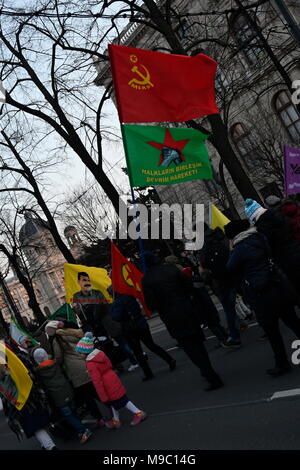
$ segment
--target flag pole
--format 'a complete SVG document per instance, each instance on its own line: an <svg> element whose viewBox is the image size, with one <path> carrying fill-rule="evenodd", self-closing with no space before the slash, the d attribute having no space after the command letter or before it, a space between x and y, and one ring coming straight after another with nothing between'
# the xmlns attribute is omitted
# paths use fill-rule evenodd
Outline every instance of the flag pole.
<svg viewBox="0 0 300 470"><path fill-rule="evenodd" d="M143 241L139 235L138 241L140 250L142 265L142 269L145 274L146 271L146 266L144 253L145 253ZM131 189L132 201L134 205L135 209L137 209L137 205L135 197L133 188L130 186ZM140 228L139 231L140 233Z"/></svg>
<svg viewBox="0 0 300 470"><path fill-rule="evenodd" d="M143 241L139 235L138 242L141 256L142 266L142 270L145 274L147 268L146 267L144 252L145 252L144 247ZM135 197L131 179L131 173L129 169L128 173L130 189L131 190L132 202L134 205L135 209L137 209L137 203ZM127 167L129 159L127 157L128 154L127 149L123 126L121 122L120 122L123 144L126 159Z"/></svg>

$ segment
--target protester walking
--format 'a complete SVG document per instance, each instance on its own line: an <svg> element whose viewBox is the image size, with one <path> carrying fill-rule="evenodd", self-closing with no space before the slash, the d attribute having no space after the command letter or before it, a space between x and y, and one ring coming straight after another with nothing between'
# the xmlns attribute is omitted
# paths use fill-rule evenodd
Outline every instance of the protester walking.
<svg viewBox="0 0 300 470"><path fill-rule="evenodd" d="M267 240L262 234L258 233L255 227L250 228L248 220L232 221L224 227L226 235L232 242L233 250L231 253L227 266L228 271L238 276L243 288L248 296L251 296L255 313L258 321L264 330L267 336L275 356L275 367L266 372L273 376L278 376L290 371L291 367L286 352L279 326L279 318L300 338L300 321L296 314L288 292L270 257L270 251Z"/></svg>
<svg viewBox="0 0 300 470"><path fill-rule="evenodd" d="M227 333L225 329L221 324L219 314L217 309L209 294L204 286L203 278L201 276L198 271L198 267L190 268L192 267L187 267L182 270L182 272L190 277L193 283L192 299L195 307L195 311L199 320L200 324L207 326L216 337L220 341L216 347L225 346L227 341L228 337Z"/></svg>
<svg viewBox="0 0 300 470"><path fill-rule="evenodd" d="M223 345L229 348L239 348L241 345L240 334L237 322L236 301L237 292L236 289L236 283L234 277L229 274L226 268L226 264L229 258L229 245L223 231L218 227L212 231L205 223L204 245L199 254L200 265L202 270L208 270L212 276L213 282L213 288L223 307L229 331L229 337Z"/></svg>
<svg viewBox="0 0 300 470"><path fill-rule="evenodd" d="M286 274L294 289L295 303L300 304L299 294L300 288L300 243L295 239L292 226L290 221L287 217L280 213L275 209L265 209L258 203L250 198L245 201L245 213L251 224L257 228L257 231L265 236L268 242L272 256Z"/></svg>
<svg viewBox="0 0 300 470"><path fill-rule="evenodd" d="M134 415L131 424L133 426L138 424L145 419L147 416L145 412L134 405L129 399L126 394L126 389L115 372L113 371L111 362L104 352L95 348L92 333L88 332L78 343L76 347L77 351L86 359L86 367L96 389L100 399L110 410L112 417L111 423L114 428L118 429L121 425L119 410L125 408L129 410Z"/></svg>
<svg viewBox="0 0 300 470"><path fill-rule="evenodd" d="M187 355L191 360L200 370L202 374L208 381L209 385L205 390L209 391L222 387L223 383L221 379L212 367L207 351L203 343L205 338L195 314L191 297L193 285L191 279L173 265L167 264L161 264L160 259L151 252L145 252L145 259L147 267L147 271L142 280L142 286L146 303L150 311L157 311L171 336L176 339Z"/></svg>
<svg viewBox="0 0 300 470"><path fill-rule="evenodd" d="M64 328L64 322L59 323L51 320L46 326L46 330L53 339L52 344L53 354L57 364L62 366L71 383L74 388L74 395L75 403L80 406L85 405L91 416L96 419L96 426L100 426L107 425L97 405L98 397L97 393L87 372L84 360L76 350L77 343L84 333L81 329L75 328Z"/></svg>
<svg viewBox="0 0 300 470"><path fill-rule="evenodd" d="M75 430L79 437L80 443L83 444L92 437L92 432L82 424L78 416L76 414L72 402L74 396L71 386L63 374L59 366L55 360L49 360L47 353L43 348L36 348L33 354L34 359L37 365L35 372L38 379L53 405L59 410L61 414L66 420Z"/></svg>
<svg viewBox="0 0 300 470"><path fill-rule="evenodd" d="M34 384L31 389L30 394L25 404L19 411L14 404L14 402L8 395L4 395L0 392L1 399L3 404L3 410L9 427L16 435L19 441L21 440L24 434L28 438L35 437L43 450L58 450L55 444L47 429L50 423L50 408L44 392ZM13 389L14 383L11 377L10 372L6 364L0 364L0 390L4 390Z"/></svg>

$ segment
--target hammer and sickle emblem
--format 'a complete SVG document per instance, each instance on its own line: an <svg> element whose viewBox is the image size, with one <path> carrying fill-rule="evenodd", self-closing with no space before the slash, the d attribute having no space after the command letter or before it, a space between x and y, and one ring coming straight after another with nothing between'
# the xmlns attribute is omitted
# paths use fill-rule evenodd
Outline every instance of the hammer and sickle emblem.
<svg viewBox="0 0 300 470"><path fill-rule="evenodd" d="M133 66L131 70L133 72L137 74L142 80L138 80L137 78L134 78L130 80L129 85L135 84L140 85L148 85L152 87L155 86L151 83L150 78L150 74L148 70L144 65L139 65L144 69L144 73L139 70L138 66Z"/></svg>

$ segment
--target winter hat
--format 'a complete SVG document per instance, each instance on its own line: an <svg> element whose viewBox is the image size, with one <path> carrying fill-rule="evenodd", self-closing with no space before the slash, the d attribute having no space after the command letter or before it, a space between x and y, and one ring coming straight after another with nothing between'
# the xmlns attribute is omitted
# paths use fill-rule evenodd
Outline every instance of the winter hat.
<svg viewBox="0 0 300 470"><path fill-rule="evenodd" d="M56 330L63 327L64 325L65 324L61 321L54 321L56 320L48 322L45 328L46 333L50 336L54 336L56 332Z"/></svg>
<svg viewBox="0 0 300 470"><path fill-rule="evenodd" d="M39 364L40 364L48 360L49 358L47 352L42 348L37 348L33 353L33 357L36 363Z"/></svg>
<svg viewBox="0 0 300 470"><path fill-rule="evenodd" d="M78 353L85 354L89 354L95 349L94 345L93 334L90 332L86 332L83 338L78 342L76 346L76 350Z"/></svg>
<svg viewBox="0 0 300 470"><path fill-rule="evenodd" d="M246 199L245 204L245 212L247 217L250 221L253 225L254 224L260 215L266 211L259 203L252 199Z"/></svg>
<svg viewBox="0 0 300 470"><path fill-rule="evenodd" d="M250 228L250 222L246 219L242 219L244 220L236 220L232 221L224 226L224 229L226 237L230 240L234 239L238 234L247 230Z"/></svg>
<svg viewBox="0 0 300 470"><path fill-rule="evenodd" d="M281 199L275 195L269 195L264 201L267 207L271 208L275 208L281 203Z"/></svg>

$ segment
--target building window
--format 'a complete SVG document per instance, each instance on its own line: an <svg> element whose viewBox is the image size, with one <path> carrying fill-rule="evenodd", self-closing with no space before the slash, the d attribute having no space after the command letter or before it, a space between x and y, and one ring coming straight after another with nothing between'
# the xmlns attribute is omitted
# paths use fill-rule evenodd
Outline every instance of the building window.
<svg viewBox="0 0 300 470"><path fill-rule="evenodd" d="M260 156L258 144L256 140L253 136L248 128L244 124L240 123L237 123L231 127L231 137L233 141L238 152L242 158L248 169L253 169L257 167L259 162Z"/></svg>
<svg viewBox="0 0 300 470"><path fill-rule="evenodd" d="M226 76L223 71L219 68L216 74L215 85L216 91L220 94L221 94L227 91L229 87L230 84L226 77Z"/></svg>
<svg viewBox="0 0 300 470"><path fill-rule="evenodd" d="M51 280L52 284L55 289L61 289L61 283L57 276L55 272L51 272L53 273L49 273L49 276Z"/></svg>
<svg viewBox="0 0 300 470"><path fill-rule="evenodd" d="M248 20L242 12L231 19L231 29L238 45L241 47L244 54L249 64L252 65L258 62L262 58L266 55L264 50L259 44L259 39L257 38L257 34L254 29L249 23ZM256 21L258 19L252 18Z"/></svg>
<svg viewBox="0 0 300 470"><path fill-rule="evenodd" d="M297 109L291 100L289 96L287 91L281 91L275 96L274 103L275 110L280 120L290 137L293 143L298 143L300 140L300 115Z"/></svg>
<svg viewBox="0 0 300 470"><path fill-rule="evenodd" d="M44 312L47 317L48 317L52 314L51 313L48 307L46 305L44 308Z"/></svg>

